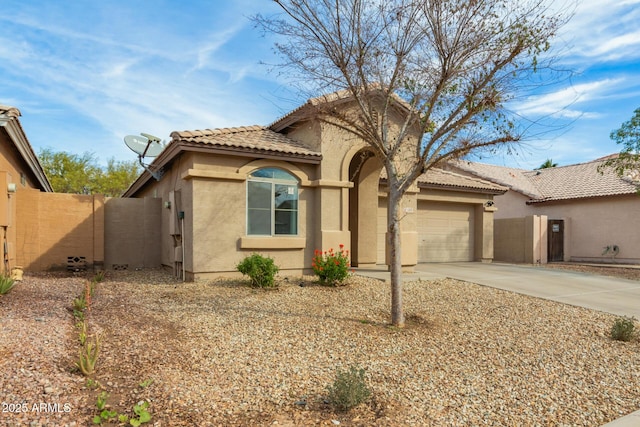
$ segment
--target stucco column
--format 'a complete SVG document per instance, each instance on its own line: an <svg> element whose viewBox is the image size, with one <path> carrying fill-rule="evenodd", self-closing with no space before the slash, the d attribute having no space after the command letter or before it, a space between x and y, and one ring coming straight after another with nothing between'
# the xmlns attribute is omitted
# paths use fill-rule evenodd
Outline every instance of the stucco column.
<svg viewBox="0 0 640 427"><path fill-rule="evenodd" d="M358 267L363 268L372 268L376 266L377 262L377 247L378 193L381 165L377 159L371 158L364 163L358 175L357 202L357 259Z"/></svg>
<svg viewBox="0 0 640 427"><path fill-rule="evenodd" d="M324 181L320 180L316 192L316 201L315 205L318 207L314 213L314 224L316 228L315 241L315 249L324 250L333 249L338 250L340 244L344 245L346 249L349 249L350 243L350 233L346 226L343 212L348 212L348 189L346 198L344 195L345 189L351 183L334 182Z"/></svg>

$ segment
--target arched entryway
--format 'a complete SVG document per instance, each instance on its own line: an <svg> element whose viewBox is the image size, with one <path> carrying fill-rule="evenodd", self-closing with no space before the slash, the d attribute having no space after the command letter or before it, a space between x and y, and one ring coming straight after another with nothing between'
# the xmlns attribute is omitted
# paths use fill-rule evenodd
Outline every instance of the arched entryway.
<svg viewBox="0 0 640 427"><path fill-rule="evenodd" d="M349 191L349 227L351 234L351 262L353 267L368 268L375 267L378 259L378 223L378 197L380 174L383 164L376 158L371 150L363 148L352 157L349 167L349 180L355 184Z"/></svg>

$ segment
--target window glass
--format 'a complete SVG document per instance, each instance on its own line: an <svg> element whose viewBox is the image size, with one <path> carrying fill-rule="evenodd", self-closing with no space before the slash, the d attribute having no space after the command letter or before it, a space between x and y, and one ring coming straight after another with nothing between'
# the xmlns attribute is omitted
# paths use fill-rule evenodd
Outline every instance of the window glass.
<svg viewBox="0 0 640 427"><path fill-rule="evenodd" d="M249 176L259 178L268 178L280 180L296 181L295 177L283 170L276 168L263 168L255 171Z"/></svg>
<svg viewBox="0 0 640 427"><path fill-rule="evenodd" d="M275 234L297 234L297 216L298 190L296 186L291 185L275 184Z"/></svg>
<svg viewBox="0 0 640 427"><path fill-rule="evenodd" d="M265 182L254 182L250 181L248 184L248 207L251 209L271 209L272 184Z"/></svg>
<svg viewBox="0 0 640 427"><path fill-rule="evenodd" d="M247 184L247 235L298 235L298 188L296 178L287 172L276 168L265 168L254 171L251 175Z"/></svg>
<svg viewBox="0 0 640 427"><path fill-rule="evenodd" d="M252 210L250 209L248 213L248 235L271 235L271 210Z"/></svg>

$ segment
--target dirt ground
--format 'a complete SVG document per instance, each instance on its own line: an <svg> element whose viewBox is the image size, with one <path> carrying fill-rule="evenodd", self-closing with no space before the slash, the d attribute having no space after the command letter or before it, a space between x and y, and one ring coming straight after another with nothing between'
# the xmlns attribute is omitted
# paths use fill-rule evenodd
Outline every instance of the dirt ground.
<svg viewBox="0 0 640 427"><path fill-rule="evenodd" d="M278 290L257 290L240 281L178 282L163 270L146 270L134 272L108 272L106 280L98 285L88 317L90 335L103 334L101 350L95 373L86 379L75 366L79 349L78 330L71 309L73 299L82 292L86 277L61 275L26 275L24 281L0 300L0 387L3 406L0 416L0 426L88 426L97 414L96 400L100 393L108 393L107 409L132 417L135 403L148 401L152 426L329 426L568 425L599 426L640 408L640 340L622 344L608 337L615 316L449 279L405 284L406 329L389 327L390 307L388 283L354 276L345 287L320 287L310 278L280 278ZM327 399L327 390L338 370L352 366L364 367L373 398L350 412L339 412ZM640 280L640 270L554 264L548 266ZM112 419L102 425L124 425Z"/></svg>

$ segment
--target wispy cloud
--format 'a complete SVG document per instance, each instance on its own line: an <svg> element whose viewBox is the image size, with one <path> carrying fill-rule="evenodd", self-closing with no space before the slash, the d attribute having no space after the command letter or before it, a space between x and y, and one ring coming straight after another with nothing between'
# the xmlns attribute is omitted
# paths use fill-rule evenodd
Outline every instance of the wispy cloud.
<svg viewBox="0 0 640 427"><path fill-rule="evenodd" d="M621 1L615 0L590 0L579 2L574 16L561 33L561 37L571 46L569 56L575 61L581 58L588 58L593 61L614 61L622 58L629 60L640 58L640 40L638 28L638 22L640 22L640 0Z"/></svg>
<svg viewBox="0 0 640 427"><path fill-rule="evenodd" d="M550 116L563 117L573 119L582 116L594 118L599 114L593 111L588 111L588 107L587 103L595 100L605 94L609 88L614 87L622 81L621 79L604 79L602 80L579 84L561 89L554 92L538 96L533 96L515 106L515 110L522 116ZM587 109L578 109L582 105Z"/></svg>
<svg viewBox="0 0 640 427"><path fill-rule="evenodd" d="M280 10L273 2L191 0L187 2L133 2L126 0L111 0L107 2L47 2L40 0L2 0L2 6L11 12L0 15L0 103L15 104L23 113L22 121L29 138L36 148L46 146L79 152L93 150L104 162L108 157L133 158L121 141L125 134L147 132L168 140L171 131L269 123L290 108L295 108L301 95L289 90L276 74L271 74L259 62L277 63L271 50L273 39L262 37L246 17L257 13L270 14ZM608 132L627 118L640 95L640 71L630 66L640 61L640 0L583 0L578 3L576 14L560 37L570 46L561 53L560 65L577 71L572 86L557 87L513 103L512 109L526 117L552 117L563 126L567 121L573 126L564 133L540 142L540 151L531 150L533 167L551 155L544 150L557 150L558 160L565 164L573 153L597 154L597 145L608 141Z"/></svg>

